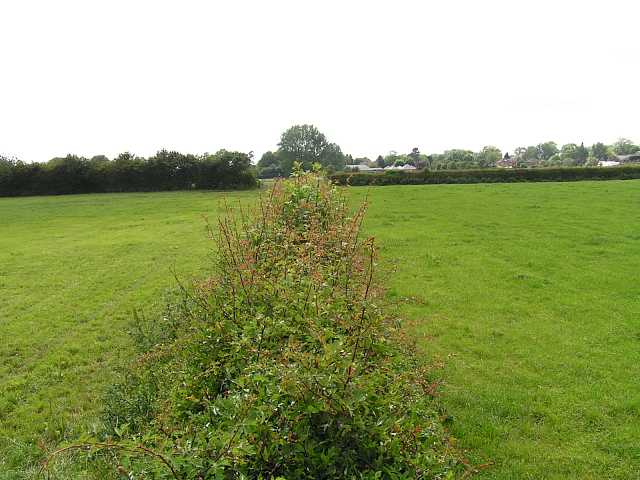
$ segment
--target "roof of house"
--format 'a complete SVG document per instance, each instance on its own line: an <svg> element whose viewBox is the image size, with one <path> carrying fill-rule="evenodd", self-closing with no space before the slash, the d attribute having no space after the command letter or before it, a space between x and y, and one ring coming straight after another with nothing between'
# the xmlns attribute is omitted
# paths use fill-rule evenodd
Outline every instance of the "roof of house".
<svg viewBox="0 0 640 480"><path fill-rule="evenodd" d="M395 166L391 165L383 168L386 170L414 170L417 168L414 166L409 164L405 164L400 166Z"/></svg>
<svg viewBox="0 0 640 480"><path fill-rule="evenodd" d="M616 155L616 157L619 161L623 162L634 161L640 161L640 152L637 152L633 154L623 155Z"/></svg>

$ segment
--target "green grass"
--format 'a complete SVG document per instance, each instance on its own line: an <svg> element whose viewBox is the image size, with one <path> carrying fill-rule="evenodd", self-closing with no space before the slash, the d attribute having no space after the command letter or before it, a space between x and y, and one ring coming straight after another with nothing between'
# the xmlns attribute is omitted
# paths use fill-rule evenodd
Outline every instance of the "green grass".
<svg viewBox="0 0 640 480"><path fill-rule="evenodd" d="M34 439L42 439L48 446L73 437L81 431L94 428L102 388L109 383L114 366L127 360L131 351L127 330L134 307L152 312L166 290L175 284L171 270L186 277L205 270L212 243L206 239L204 215L211 215L214 221L221 203L220 193L181 193L111 194L0 199L0 395L0 479L22 478L26 462L38 454ZM256 193L228 193L230 198L254 198Z"/></svg>
<svg viewBox="0 0 640 480"><path fill-rule="evenodd" d="M364 229L379 240L382 260L391 273L385 276L389 299L397 303L402 315L418 322L418 334L427 354L444 362L442 400L453 418L452 431L474 465L490 463L476 478L640 478L640 181L479 185L406 186L350 189L354 201L369 193L371 205ZM175 193L68 196L0 200L0 479L22 478L26 463L37 454L36 438L52 445L96 425L101 391L111 380L113 368L130 357L131 348L126 331L133 307L152 312L163 291L174 284L171 269L184 276L206 271L210 248L201 214L217 215L221 193ZM228 195L250 200L255 193L233 193Z"/></svg>

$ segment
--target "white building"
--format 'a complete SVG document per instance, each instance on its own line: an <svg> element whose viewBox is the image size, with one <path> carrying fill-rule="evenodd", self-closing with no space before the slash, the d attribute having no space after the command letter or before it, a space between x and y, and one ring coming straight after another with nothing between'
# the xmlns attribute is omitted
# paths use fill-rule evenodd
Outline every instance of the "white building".
<svg viewBox="0 0 640 480"><path fill-rule="evenodd" d="M357 171L362 172L381 172L384 170L381 168L373 168L366 164L361 164L357 165L345 165L345 170Z"/></svg>
<svg viewBox="0 0 640 480"><path fill-rule="evenodd" d="M621 164L621 162L608 160L603 160L605 161L599 161L598 164L599 167L612 167L617 166Z"/></svg>
<svg viewBox="0 0 640 480"><path fill-rule="evenodd" d="M383 168L375 167L371 167L366 164L362 164L358 165L345 165L345 171L352 170L350 171L368 172L366 173L382 172L388 170L416 170L415 166L407 164L400 166L388 166Z"/></svg>
<svg viewBox="0 0 640 480"><path fill-rule="evenodd" d="M416 167L408 164L404 164L406 165L396 166L388 166L383 169L385 170L416 170Z"/></svg>

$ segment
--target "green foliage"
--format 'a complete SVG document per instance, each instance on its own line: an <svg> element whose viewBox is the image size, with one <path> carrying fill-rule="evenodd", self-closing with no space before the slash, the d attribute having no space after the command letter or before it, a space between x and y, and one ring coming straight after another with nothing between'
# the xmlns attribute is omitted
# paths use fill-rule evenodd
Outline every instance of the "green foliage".
<svg viewBox="0 0 640 480"><path fill-rule="evenodd" d="M393 166L397 164L399 162L405 163L407 159L407 155L397 154L399 153L395 151L391 151L386 155L384 157L384 165L382 166Z"/></svg>
<svg viewBox="0 0 640 480"><path fill-rule="evenodd" d="M97 156L89 160L73 155L55 158L45 164L16 162L0 162L0 196L40 195L86 193L177 190L195 189L232 189L251 188L258 185L251 169L251 159L247 154L222 150L213 155L198 156L171 151L161 150L154 156L147 159L136 157L126 151L111 162L104 156Z"/></svg>
<svg viewBox="0 0 640 480"><path fill-rule="evenodd" d="M533 165L537 162L539 153L537 146L528 146L526 147L519 147L514 151L515 155L516 162L518 167L525 167Z"/></svg>
<svg viewBox="0 0 640 480"><path fill-rule="evenodd" d="M620 138L614 143L612 147L615 154L620 155L628 155L640 152L640 145L634 144L631 140L624 138Z"/></svg>
<svg viewBox="0 0 640 480"><path fill-rule="evenodd" d="M353 165L359 165L361 164L372 165L372 161L367 157L360 157L353 159Z"/></svg>
<svg viewBox="0 0 640 480"><path fill-rule="evenodd" d="M341 170L345 164L345 158L340 148L337 144L329 142L323 133L320 132L314 125L296 125L283 132L278 147L277 155L280 160L280 168L285 176L290 175L293 170L294 161L302 163L304 169L308 171L313 163L320 163L322 167L328 171L334 171Z"/></svg>
<svg viewBox="0 0 640 480"><path fill-rule="evenodd" d="M421 155L418 147L414 147L410 153L407 156L409 160L408 163L409 163L414 166L419 166L421 163Z"/></svg>
<svg viewBox="0 0 640 480"><path fill-rule="evenodd" d="M109 160L109 158L107 156L103 155L95 155L89 160L94 163L108 162Z"/></svg>
<svg viewBox="0 0 640 480"><path fill-rule="evenodd" d="M547 168L505 169L418 171L417 172L393 171L381 173L339 173L331 176L332 180L338 184L355 186L364 185L429 184L501 183L522 182L599 180L623 180L640 178L640 167L634 166L611 168L587 167L579 168Z"/></svg>
<svg viewBox="0 0 640 480"><path fill-rule="evenodd" d="M598 142L589 149L582 144L571 143L563 145L560 150L554 141L543 142L537 145L521 146L515 149L513 156L509 156L508 167L515 166L519 168L550 167L596 166L598 160L605 160L623 152L627 155L640 152L640 146L634 145L629 139L621 139L611 147ZM419 169L438 170L460 170L492 168L498 166L503 158L500 149L494 146L486 146L478 152L462 149L455 149L447 150L443 153L426 155L420 153L416 146L409 154L399 154L393 151L384 157L379 156L376 162L376 167L382 167L402 165L408 163L415 166ZM637 158L628 158L627 162L638 162Z"/></svg>
<svg viewBox="0 0 640 480"><path fill-rule="evenodd" d="M562 162L562 166L574 166L578 165L577 159L578 149L578 145L574 143L570 143L562 146L559 154Z"/></svg>
<svg viewBox="0 0 640 480"><path fill-rule="evenodd" d="M314 125L296 125L283 132L276 152L269 151L264 153L257 165L259 178L267 178L288 177L292 172L295 161L301 163L305 171L309 171L314 163L320 164L325 171L332 172L343 170L345 163L353 163L353 157L344 155L337 144L329 142L325 136Z"/></svg>
<svg viewBox="0 0 640 480"><path fill-rule="evenodd" d="M591 146L591 155L596 159L600 161L604 161L611 157L611 153L610 148L600 142L598 142Z"/></svg>
<svg viewBox="0 0 640 480"><path fill-rule="evenodd" d="M0 155L0 185L8 181L8 179L16 165L16 160Z"/></svg>
<svg viewBox="0 0 640 480"><path fill-rule="evenodd" d="M590 149L581 144L572 143L564 144L560 150L554 141L543 142L537 145L521 146L516 148L511 159L517 168L551 167L596 166L598 160L604 160L622 152L630 154L640 150L640 148L627 139L621 139L612 147L599 143L594 144ZM429 155L423 165L430 170L453 170L490 168L496 166L502 157L500 151L497 147L487 146L477 153L467 150L454 149L446 151L442 154ZM637 159L628 159L633 163Z"/></svg>
<svg viewBox="0 0 640 480"><path fill-rule="evenodd" d="M267 179L270 178L275 178L285 176L281 166L281 160L276 153L270 151L266 151L262 156L257 165L258 169L258 177Z"/></svg>
<svg viewBox="0 0 640 480"><path fill-rule="evenodd" d="M581 166L585 164L587 160L589 155L589 151L584 145L584 143L581 143L577 148L575 154L575 158L577 165Z"/></svg>
<svg viewBox="0 0 640 480"><path fill-rule="evenodd" d="M500 149L494 146L485 146L476 156L476 160L478 167L483 168L491 167L495 167L497 162L499 162L502 158L502 153Z"/></svg>
<svg viewBox="0 0 640 480"><path fill-rule="evenodd" d="M183 297L169 306L157 325L139 324L136 343L145 351L109 393L105 418L111 437L96 443L98 450L108 450L131 476L153 471L153 478L326 478L440 478L457 467L458 459L448 445L430 382L428 365L421 362L395 320L386 317L376 301L380 291L374 278L375 250L372 239L360 239L360 227L365 211L364 204L350 215L344 198L325 180L315 174L304 173L301 163L294 163L292 180L277 182L252 213L242 209L219 220L216 236L218 257L213 275L183 290Z"/></svg>
<svg viewBox="0 0 640 480"><path fill-rule="evenodd" d="M474 152L462 149L453 149L445 151L442 155L433 155L433 164L436 169L472 168L477 166Z"/></svg>
<svg viewBox="0 0 640 480"><path fill-rule="evenodd" d="M536 148L537 152L537 158L542 161L548 160L559 152L557 144L552 141L548 141L550 142L545 142L538 144Z"/></svg>

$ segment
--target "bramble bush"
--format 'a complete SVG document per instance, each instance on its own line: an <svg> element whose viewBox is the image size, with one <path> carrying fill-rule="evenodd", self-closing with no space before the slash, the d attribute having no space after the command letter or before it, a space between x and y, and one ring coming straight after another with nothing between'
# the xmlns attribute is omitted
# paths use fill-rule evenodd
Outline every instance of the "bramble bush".
<svg viewBox="0 0 640 480"><path fill-rule="evenodd" d="M136 339L143 352L108 395L105 416L109 434L99 442L76 446L90 451L91 455L106 455L122 474L134 478L226 479L450 478L462 466L441 422L442 414L434 400L429 365L422 362L397 322L381 309L375 273L376 252L373 240L361 238L360 228L366 205L351 213L337 189L317 174L298 171L288 180L276 182L251 211L241 208L220 219L210 231L217 244L217 259L211 277L184 288L158 320L136 329Z"/></svg>

